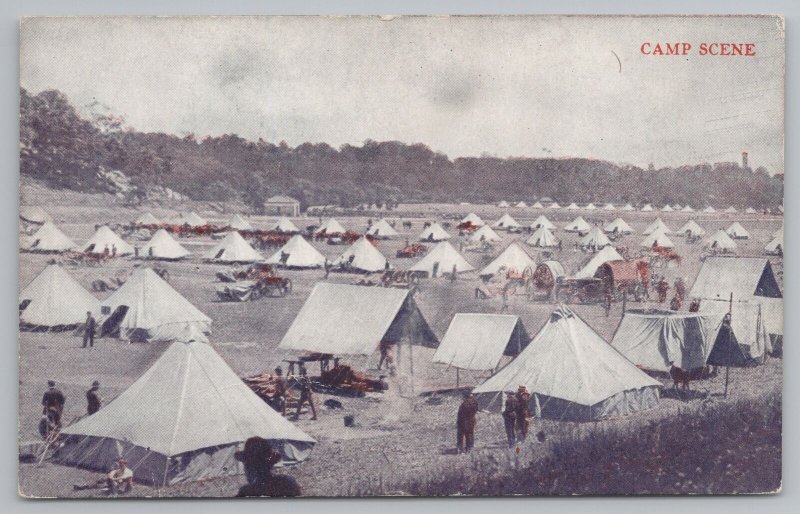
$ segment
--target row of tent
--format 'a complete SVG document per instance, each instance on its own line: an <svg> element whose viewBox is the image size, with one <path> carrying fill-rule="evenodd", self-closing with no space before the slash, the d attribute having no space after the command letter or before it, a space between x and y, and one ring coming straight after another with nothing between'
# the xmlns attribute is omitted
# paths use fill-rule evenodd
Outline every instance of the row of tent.
<svg viewBox="0 0 800 514"><path fill-rule="evenodd" d="M568 205L565 209L570 210L597 210L614 211L619 210L628 212L637 210L637 208L629 203L619 208L610 202L601 207L591 203L581 206L573 202ZM517 208L550 209L563 209L557 202L553 202L547 207L538 201L529 206L524 200L512 205ZM683 206L679 204L674 205L665 205L658 209L662 212L681 212L690 213L697 211L689 205ZM643 212L652 212L657 210L649 203L641 207L639 210ZM746 207L742 212L749 214L757 214L759 211L751 207ZM513 207L508 201L502 201L497 204L497 207L504 208ZM739 212L733 205L721 211L727 213L735 213ZM707 213L714 213L718 211L709 205L700 212Z"/></svg>

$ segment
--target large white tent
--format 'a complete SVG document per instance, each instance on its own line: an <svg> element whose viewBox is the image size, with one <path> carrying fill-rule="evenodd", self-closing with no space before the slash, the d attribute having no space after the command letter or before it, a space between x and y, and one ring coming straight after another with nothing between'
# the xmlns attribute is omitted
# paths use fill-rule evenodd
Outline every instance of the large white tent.
<svg viewBox="0 0 800 514"><path fill-rule="evenodd" d="M334 261L334 265L343 267L349 270L367 272L375 272L393 268L388 264L388 260L366 237L362 237L351 245L339 258Z"/></svg>
<svg viewBox="0 0 800 514"><path fill-rule="evenodd" d="M270 224L269 230L272 231L291 234L300 232L300 230L291 220L286 217L279 217L271 226Z"/></svg>
<svg viewBox="0 0 800 514"><path fill-rule="evenodd" d="M123 255L129 255L134 253L134 248L120 237L107 226L105 225L98 228L94 235L84 244L82 248L84 252L96 254Z"/></svg>
<svg viewBox="0 0 800 514"><path fill-rule="evenodd" d="M552 233L547 229L543 227L539 227L526 241L526 243L531 246L538 247L554 247L558 245L558 241Z"/></svg>
<svg viewBox="0 0 800 514"><path fill-rule="evenodd" d="M512 217L506 213L491 226L494 228L508 230L521 228L521 225Z"/></svg>
<svg viewBox="0 0 800 514"><path fill-rule="evenodd" d="M575 220L568 224L564 227L564 231L569 232L588 232L592 227L586 222L582 216L578 216Z"/></svg>
<svg viewBox="0 0 800 514"><path fill-rule="evenodd" d="M410 271L415 271L426 272L431 277L440 276L444 274L451 274L454 267L457 273L461 273L471 271L475 269L449 242L443 241L434 246L422 259L409 268Z"/></svg>
<svg viewBox="0 0 800 514"><path fill-rule="evenodd" d="M190 326L194 326L202 332L210 332L211 319L192 304L150 268L143 267L134 271L122 287L101 303L103 307L109 309L109 316L103 323L100 335L110 335L133 340L174 340Z"/></svg>
<svg viewBox="0 0 800 514"><path fill-rule="evenodd" d="M702 236L706 234L706 231L698 224L693 220L688 220L676 233L676 235L684 235L692 237L695 236Z"/></svg>
<svg viewBox="0 0 800 514"><path fill-rule="evenodd" d="M531 229L535 230L543 227L548 230L554 230L557 228L547 217L543 215L539 215L530 226Z"/></svg>
<svg viewBox="0 0 800 514"><path fill-rule="evenodd" d="M149 259L176 260L188 257L191 253L176 241L164 228L157 230L149 242L144 245L139 254L139 258Z"/></svg>
<svg viewBox="0 0 800 514"><path fill-rule="evenodd" d="M325 256L298 234L294 236L280 249L265 261L270 264L281 265L288 267L299 268L316 268L324 266L326 260Z"/></svg>
<svg viewBox="0 0 800 514"><path fill-rule="evenodd" d="M518 355L530 342L530 337L518 316L501 314L473 313L456 313L433 357L433 362L444 364L460 369L473 370L492 370L496 369L503 355L512 356Z"/></svg>
<svg viewBox="0 0 800 514"><path fill-rule="evenodd" d="M209 250L203 254L203 259L220 263L247 263L264 261L264 257L258 252L236 231L230 232L220 241Z"/></svg>
<svg viewBox="0 0 800 514"><path fill-rule="evenodd" d="M611 244L611 241L599 227L595 226L583 237L578 242L579 246L595 250L599 249Z"/></svg>
<svg viewBox="0 0 800 514"><path fill-rule="evenodd" d="M77 246L72 239L67 236L52 223L48 221L43 224L26 242L22 247L25 250L37 252L51 252L58 253L67 251L73 249Z"/></svg>
<svg viewBox="0 0 800 514"><path fill-rule="evenodd" d="M536 265L535 260L528 255L516 242L512 243L490 263L479 272L480 276L494 275L504 268L507 272L523 273L527 268L535 269Z"/></svg>
<svg viewBox="0 0 800 514"><path fill-rule="evenodd" d="M774 274L770 261L763 257L707 257L704 262L690 292L690 297L695 298L728 301L732 293L735 301L747 301L755 297L782 298L782 293Z"/></svg>
<svg viewBox="0 0 800 514"><path fill-rule="evenodd" d="M283 456L279 466L295 464L308 458L315 443L313 439L270 407L250 389L209 344L197 341L185 342L173 343L145 373L126 390L96 413L85 417L60 431L65 440L53 458L55 462L105 472L114 467L119 456L126 459L136 481L162 486L241 474L245 471L234 455L250 437L263 437Z"/></svg>
<svg viewBox="0 0 800 514"><path fill-rule="evenodd" d="M643 235L649 235L655 232L659 231L665 234L671 234L672 232L670 228L660 219L662 218L658 218L653 222L643 231Z"/></svg>
<svg viewBox="0 0 800 514"><path fill-rule="evenodd" d="M381 239L388 239L399 235L397 231L384 219L380 219L380 220L373 224L367 229L366 234L374 238Z"/></svg>
<svg viewBox="0 0 800 514"><path fill-rule="evenodd" d="M727 228L725 232L733 239L748 239L750 236L749 232L738 222L735 222Z"/></svg>
<svg viewBox="0 0 800 514"><path fill-rule="evenodd" d="M607 224L603 229L607 233L630 234L634 232L631 226L621 218L617 218Z"/></svg>
<svg viewBox="0 0 800 514"><path fill-rule="evenodd" d="M510 363L474 390L482 407L491 410L500 410L504 392L524 385L531 394L531 411L538 417L546 417L561 420L593 420L625 415L655 407L658 402L661 383L642 372L610 345L568 307L560 305L527 347Z"/></svg>
<svg viewBox="0 0 800 514"><path fill-rule="evenodd" d="M437 222L433 222L427 227L423 230L419 237L419 241L430 241L437 242L449 239L451 238L451 235L443 228Z"/></svg>
<svg viewBox="0 0 800 514"><path fill-rule="evenodd" d="M19 296L20 305L25 307L20 314L20 322L27 325L42 327L64 327L82 324L86 319L86 313L91 311L94 316L100 315L100 302L59 265L51 264L44 269L41 273L22 290Z"/></svg>
<svg viewBox="0 0 800 514"><path fill-rule="evenodd" d="M708 239L705 246L720 250L730 251L736 249L738 245L724 230L720 229Z"/></svg>
<svg viewBox="0 0 800 514"><path fill-rule="evenodd" d="M346 231L344 227L334 218L329 218L319 227L315 230L314 234L325 234L329 235L340 234L344 234Z"/></svg>
<svg viewBox="0 0 800 514"><path fill-rule="evenodd" d="M241 216L239 214L235 214L227 221L227 226L235 230L254 230L251 224Z"/></svg>
<svg viewBox="0 0 800 514"><path fill-rule="evenodd" d="M487 225L483 225L476 230L468 237L468 241L472 243L479 242L487 242L489 243L498 242L502 239L491 227Z"/></svg>
<svg viewBox="0 0 800 514"><path fill-rule="evenodd" d="M640 243L640 246L648 248L656 246L664 248L674 248L674 244L666 234L662 230L658 230L651 233Z"/></svg>
<svg viewBox="0 0 800 514"><path fill-rule="evenodd" d="M606 246L594 254L584 266L575 274L575 278L592 278L599 267L606 262L618 260L623 260L622 256L617 251L613 246Z"/></svg>

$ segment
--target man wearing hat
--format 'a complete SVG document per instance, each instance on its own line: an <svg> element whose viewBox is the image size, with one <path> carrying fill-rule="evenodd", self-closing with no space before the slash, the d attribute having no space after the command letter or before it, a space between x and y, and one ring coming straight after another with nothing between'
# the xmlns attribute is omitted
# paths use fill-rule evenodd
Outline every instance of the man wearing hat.
<svg viewBox="0 0 800 514"><path fill-rule="evenodd" d="M516 397L514 391L506 391L505 405L502 413L505 429L508 440L509 448L512 448L516 442L516 435L515 430L517 406Z"/></svg>
<svg viewBox="0 0 800 514"><path fill-rule="evenodd" d="M516 427L517 437L519 441L524 441L530 428L530 420L529 422L530 412L529 404L530 398L530 394L526 386L520 385L516 394Z"/></svg>
<svg viewBox="0 0 800 514"><path fill-rule="evenodd" d="M89 347L93 347L96 328L96 321L91 312L89 310L85 323L85 328L83 338L83 348Z"/></svg>
<svg viewBox="0 0 800 514"><path fill-rule="evenodd" d="M273 449L269 441L260 437L251 437L245 442L244 449L235 453L235 458L243 464L245 473L248 483L240 488L236 497L292 497L301 495L301 490L294 478L286 475L272 475L272 468L281 461L281 454Z"/></svg>
<svg viewBox="0 0 800 514"><path fill-rule="evenodd" d="M127 467L127 461L122 456L118 460L118 466L109 473L107 477L106 482L109 494L117 493L121 492L126 493L132 489L133 471Z"/></svg>
<svg viewBox="0 0 800 514"><path fill-rule="evenodd" d="M474 394L467 392L464 395L464 399L457 412L457 449L459 453L466 451L468 452L474 447L474 433L476 425L476 416L478 409L478 404Z"/></svg>
<svg viewBox="0 0 800 514"><path fill-rule="evenodd" d="M87 414L91 415L95 413L100 409L101 405L101 399L98 392L100 385L99 381L95 380L92 384L91 388L86 392L87 404Z"/></svg>
<svg viewBox="0 0 800 514"><path fill-rule="evenodd" d="M47 415L50 420L57 428L61 428L61 418L65 402L65 396L60 390L55 387L56 383L52 380L48 380L48 389L44 394L42 399L43 415Z"/></svg>
<svg viewBox="0 0 800 514"><path fill-rule="evenodd" d="M287 385L286 380L284 377L282 368L279 366L274 369L275 374L274 385L274 393L272 397L272 406L281 413L284 417L286 413L286 393Z"/></svg>

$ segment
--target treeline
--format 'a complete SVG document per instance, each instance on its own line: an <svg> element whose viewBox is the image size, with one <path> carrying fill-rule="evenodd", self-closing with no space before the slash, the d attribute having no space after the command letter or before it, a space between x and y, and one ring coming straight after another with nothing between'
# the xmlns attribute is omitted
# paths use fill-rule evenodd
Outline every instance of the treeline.
<svg viewBox="0 0 800 514"><path fill-rule="evenodd" d="M166 186L193 199L225 201L239 199L257 209L269 195L284 193L298 198L304 206L333 204L348 207L364 203L390 206L400 202L453 201L488 202L524 200L529 203L545 196L561 202L688 204L697 207L734 205L772 208L782 203L783 175L770 176L764 168L753 170L731 163L687 165L678 168L646 169L590 159L575 158L561 159L473 157L452 159L421 144L367 141L361 146L343 145L337 149L325 143L305 143L292 148L284 142L250 141L233 134L199 140L194 136L139 132L125 126L124 120L107 112L87 119L80 116L63 93L51 90L32 95L22 88L20 111L20 172L37 178L53 187L95 192L116 189L104 176L102 170L119 170L130 178L136 193L143 195L152 186Z"/></svg>

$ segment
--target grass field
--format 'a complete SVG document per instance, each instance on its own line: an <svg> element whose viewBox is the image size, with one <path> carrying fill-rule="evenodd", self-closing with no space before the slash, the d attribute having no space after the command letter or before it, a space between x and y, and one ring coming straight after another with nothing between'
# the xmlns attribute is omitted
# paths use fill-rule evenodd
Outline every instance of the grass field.
<svg viewBox="0 0 800 514"><path fill-rule="evenodd" d="M387 393L356 399L340 398L346 411L322 411L319 422L302 419L297 424L318 441L310 460L286 472L296 477L307 495L326 496L408 493L410 481L441 476L445 471L462 473L466 476L485 475L489 461L493 473L503 476L550 454L561 441L578 444L597 430L625 433L708 408L709 403L722 406L771 394L781 389L782 362L772 358L760 367L733 370L729 397L721 398L722 376L694 383L693 387L709 394L707 400L663 398L658 408L629 417L589 423L536 421L537 428L548 435L546 443L528 442L517 456L505 449L501 417L479 413L476 451L469 455L453 455L458 395L434 394L435 400L415 394L399 395L395 386ZM40 413L39 403L47 379L55 379L68 397L64 419L70 420L85 412L84 392L95 378L102 383L102 397L107 401L123 391L147 369L168 346L164 344L130 344L112 339L100 339L93 350L80 349L81 340L68 333L20 333L19 442L38 440L36 428ZM212 345L240 376L272 369L284 359L292 356L276 348L313 286L324 279L322 270L280 272L293 280L293 292L285 298L264 298L250 303L221 303L216 300L215 272L226 267L193 260L168 264L171 285L213 320ZM107 196L51 195L23 192L23 203L44 205L64 232L80 243L90 237L96 223L130 222L138 212L119 206ZM473 293L479 279L469 274L452 283L441 279L424 280L415 298L436 334L441 338L455 312L500 312L501 299L476 300ZM527 210L507 209L523 226L542 213L560 227L581 214L591 223L622 217L637 231L618 244L636 248L643 237L640 232L659 215L674 231L691 216L685 213ZM19 491L26 496L88 496L97 491L74 492L71 484L95 481L98 474L45 462L43 466L20 464ZM378 247L399 269L409 268L413 261L393 258L407 237L412 240L422 231L422 221L461 215L473 210L490 223L507 211L490 206L414 205L386 215L391 220L400 220L402 213L421 213L426 217L412 219L412 229L404 230L398 222L399 239L379 242ZM692 216L710 234L739 220L753 237L739 242L738 255L763 255L763 247L782 223L781 218L739 214L698 214ZM455 386L455 370L431 363L433 349L413 349L413 392L434 391ZM133 494L151 496L232 496L245 479L240 477L159 489L138 485ZM523 296L513 296L508 311L519 316L532 336L543 325L554 305L530 302ZM681 236L672 238L684 260L678 268L657 270L671 280L682 275L691 286L700 268L700 245L687 245ZM576 311L607 340L611 339L621 316L621 306L615 305L608 318L600 305L576 305ZM88 289L92 280L132 267L136 262L122 258L99 268L82 267L68 271ZM572 248L578 236L558 230L555 235L563 240L563 251L553 254L573 274L589 256ZM52 257L20 253L19 283L23 286L33 279ZM491 255L463 254L476 268L484 265L511 242L527 236L505 234ZM230 214L214 213L200 205L185 205L182 210L196 210L212 222L229 218ZM364 231L367 216L338 218L348 230ZM191 251L200 251L212 242L200 238L180 240ZM312 243L329 258L337 257L346 247ZM332 273L328 281L353 284L360 276ZM461 373L461 385L478 384L483 378L477 374ZM344 428L343 414L355 414L356 428ZM267 226L268 217L247 217L255 227ZM300 227L319 223L317 218L292 219ZM782 274L782 259L771 258L780 278ZM151 208L156 217L169 216L170 210ZM537 261L543 260L540 252L523 245ZM317 395L318 406L326 397ZM375 367L375 355L367 366Z"/></svg>

